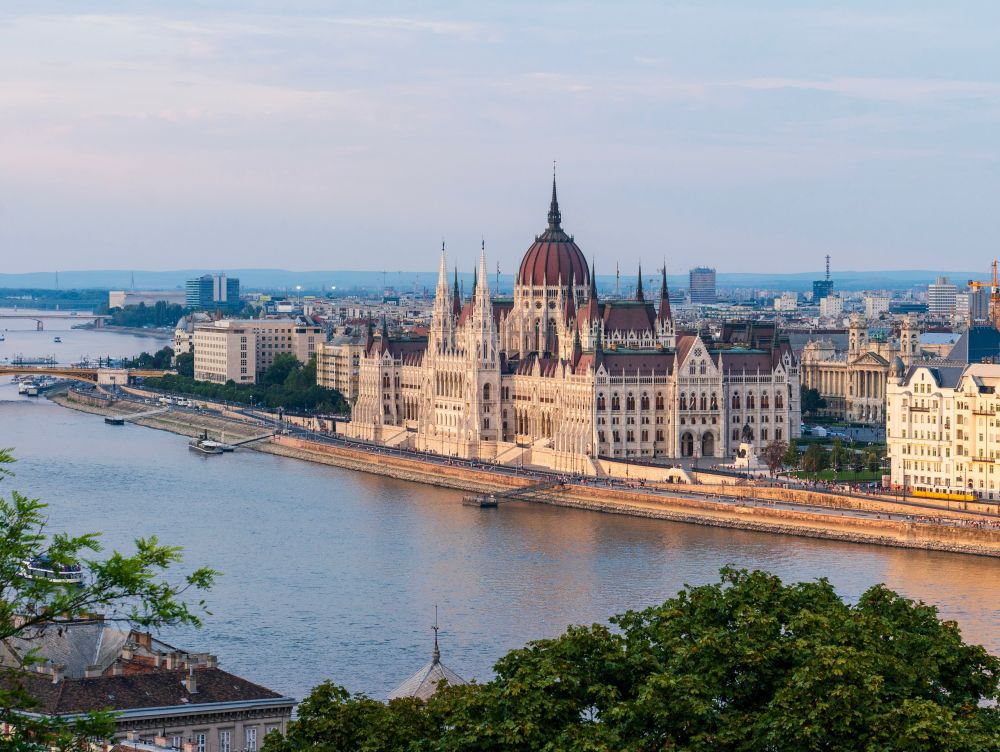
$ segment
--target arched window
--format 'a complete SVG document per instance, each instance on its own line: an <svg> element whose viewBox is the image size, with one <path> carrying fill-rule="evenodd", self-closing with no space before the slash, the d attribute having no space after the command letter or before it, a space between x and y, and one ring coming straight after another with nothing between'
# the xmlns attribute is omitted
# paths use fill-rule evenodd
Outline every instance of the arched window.
<svg viewBox="0 0 1000 752"><path fill-rule="evenodd" d="M710 409L714 411L718 409L717 395L713 392L711 395L710 405Z"/></svg>
<svg viewBox="0 0 1000 752"><path fill-rule="evenodd" d="M699 371L701 375L705 375L706 373L706 365L705 361L701 361L700 364Z"/></svg>
<svg viewBox="0 0 1000 752"><path fill-rule="evenodd" d="M732 408L737 410L740 409L740 397L738 393L733 395L732 400Z"/></svg>
<svg viewBox="0 0 1000 752"><path fill-rule="evenodd" d="M766 392L761 395L761 409L769 409L769 397Z"/></svg>
<svg viewBox="0 0 1000 752"><path fill-rule="evenodd" d="M701 393L700 398L700 405L699 403L700 410L704 411L707 410L707 397L705 393Z"/></svg>
<svg viewBox="0 0 1000 752"><path fill-rule="evenodd" d="M635 400L633 395L630 391L626 398L626 411L635 411Z"/></svg>
<svg viewBox="0 0 1000 752"><path fill-rule="evenodd" d="M605 398L603 393L598 393L597 398L597 411L603 411L606 409L606 405Z"/></svg>
<svg viewBox="0 0 1000 752"><path fill-rule="evenodd" d="M655 405L657 410L664 410L664 399L662 393L657 393Z"/></svg>
<svg viewBox="0 0 1000 752"><path fill-rule="evenodd" d="M620 410L620 399L618 393L612 393L612 411L616 411Z"/></svg>
<svg viewBox="0 0 1000 752"><path fill-rule="evenodd" d="M748 409L753 410L755 407L755 402L753 393L748 393L746 400L747 406Z"/></svg>
<svg viewBox="0 0 1000 752"><path fill-rule="evenodd" d="M783 409L783 396L779 391L775 396L775 407L778 409Z"/></svg>
<svg viewBox="0 0 1000 752"><path fill-rule="evenodd" d="M641 410L649 410L650 403L649 398L647 393L643 393L641 397Z"/></svg>
<svg viewBox="0 0 1000 752"><path fill-rule="evenodd" d="M488 402L491 398L491 383L486 383L483 388L483 400Z"/></svg>
<svg viewBox="0 0 1000 752"><path fill-rule="evenodd" d="M490 428L490 422L489 418L484 418L483 423L483 427L486 431Z"/></svg>
<svg viewBox="0 0 1000 752"><path fill-rule="evenodd" d="M687 401L686 397L683 393L680 395L679 406L679 410L687 410Z"/></svg>
<svg viewBox="0 0 1000 752"><path fill-rule="evenodd" d="M692 392L689 396L689 408L696 411L697 407L696 395Z"/></svg>

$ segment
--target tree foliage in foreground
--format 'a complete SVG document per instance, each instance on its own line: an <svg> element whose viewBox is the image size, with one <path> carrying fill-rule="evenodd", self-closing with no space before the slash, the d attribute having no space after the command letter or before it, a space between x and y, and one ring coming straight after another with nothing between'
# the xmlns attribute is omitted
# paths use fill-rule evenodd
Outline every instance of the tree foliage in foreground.
<svg viewBox="0 0 1000 752"><path fill-rule="evenodd" d="M908 600L881 585L870 588L855 605L844 603L827 580L786 585L768 572L724 569L717 584L687 588L660 606L614 617L610 626L572 627L558 638L534 642L503 657L495 666L496 678L484 684L444 688L426 704L412 698L383 704L327 683L315 688L284 736L269 734L262 752L405 751L584 751L647 752L669 750L708 752L905 750L909 752L973 752L997 749L1000 744L1000 717L996 708L983 705L997 700L1000 662L981 647L964 643L956 623L940 620L934 607Z"/></svg>
<svg viewBox="0 0 1000 752"><path fill-rule="evenodd" d="M44 661L31 644L40 629L58 620L72 619L96 613L138 628L155 629L169 625L200 626L200 614L206 610L204 600L189 606L184 595L209 589L218 573L208 568L199 568L183 577L163 577L169 569L181 561L180 548L162 544L154 537L136 539L134 553L128 555L114 552L102 559L90 558L102 551L98 532L74 536L62 533L49 536L46 531L46 505L11 490L8 498L0 497L0 640L14 658L0 667L0 728L9 723L15 731L0 740L2 750L85 749L87 741L110 738L114 728L113 715L103 712L90 713L70 726L56 719L22 715L36 710L37 703L25 688L23 677ZM85 584L76 586L23 577L23 563L33 561L47 555L51 567L81 566ZM11 450L0 449L0 480L10 476Z"/></svg>

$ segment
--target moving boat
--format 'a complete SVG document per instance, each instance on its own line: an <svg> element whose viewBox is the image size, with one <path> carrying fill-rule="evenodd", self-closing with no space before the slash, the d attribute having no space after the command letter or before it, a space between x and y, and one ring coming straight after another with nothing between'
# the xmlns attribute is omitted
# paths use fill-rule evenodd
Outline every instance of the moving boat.
<svg viewBox="0 0 1000 752"><path fill-rule="evenodd" d="M59 585L71 585L82 586L84 575L82 568L79 564L63 565L53 563L48 555L43 555L33 559L22 561L20 569L21 577L28 580L41 581Z"/></svg>
<svg viewBox="0 0 1000 752"><path fill-rule="evenodd" d="M125 419L122 417L111 416L107 416L103 419L105 423L110 425L123 426L125 423Z"/></svg>
<svg viewBox="0 0 1000 752"><path fill-rule="evenodd" d="M53 342L57 343L61 343L62 341L61 337L59 336L55 336L53 340Z"/></svg>

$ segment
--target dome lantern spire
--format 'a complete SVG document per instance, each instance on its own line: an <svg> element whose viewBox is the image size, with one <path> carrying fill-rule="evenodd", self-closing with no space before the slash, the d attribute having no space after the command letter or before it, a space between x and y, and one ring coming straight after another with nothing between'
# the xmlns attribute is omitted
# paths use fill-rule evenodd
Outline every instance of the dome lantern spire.
<svg viewBox="0 0 1000 752"><path fill-rule="evenodd" d="M561 214L559 208L557 197L556 178L556 162L553 160L553 176L552 193L548 218L548 230L561 230Z"/></svg>

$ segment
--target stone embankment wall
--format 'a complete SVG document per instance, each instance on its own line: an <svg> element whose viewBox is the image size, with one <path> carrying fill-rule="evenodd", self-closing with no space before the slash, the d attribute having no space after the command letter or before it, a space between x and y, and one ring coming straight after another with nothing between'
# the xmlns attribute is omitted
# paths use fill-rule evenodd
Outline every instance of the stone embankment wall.
<svg viewBox="0 0 1000 752"><path fill-rule="evenodd" d="M604 487L597 480L593 486L574 486L537 493L533 499L539 502L604 512L747 530L913 548L931 549L1000 557L1000 528L910 522L903 519L876 519L851 515L850 509L899 514L920 514L911 508L880 505L876 501L775 488L754 488L755 499L740 497L727 501L668 494L671 489L684 494L717 490L729 498L741 491L747 495L751 490L728 487L684 486L659 486L669 495L654 495L647 492ZM254 450L342 467L348 469L461 490L486 493L533 485L538 479L509 476L483 468L442 464L370 450L325 444L278 435L271 441L251 445ZM173 410L164 413L135 419L134 423L193 437L207 428L211 437L235 441L261 434L261 426L220 417ZM145 406L120 402L110 406L72 402L66 394L52 397L59 404L99 415L136 413L150 410ZM765 499L831 508L829 513L818 510L780 508L766 504Z"/></svg>
<svg viewBox="0 0 1000 752"><path fill-rule="evenodd" d="M934 549L1000 557L1000 529L911 522L901 519L875 519L858 517L845 513L785 509L745 500L743 504L672 496L656 496L638 491L607 488L596 485L543 492L537 500L556 505L699 524L904 547ZM262 450L377 474L458 489L486 492L530 485L535 481L457 465L440 465L390 454L374 454L370 451L320 444L281 435ZM824 494L812 494L813 500ZM797 499L796 503L811 503Z"/></svg>
<svg viewBox="0 0 1000 752"><path fill-rule="evenodd" d="M71 388L66 391L66 397L69 401L84 405L96 407L107 408L114 404L115 400L109 396L98 392L82 392Z"/></svg>

